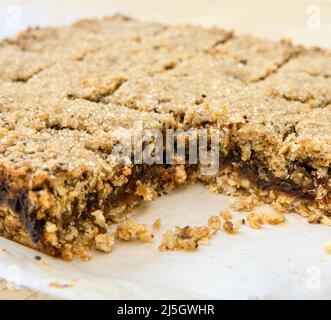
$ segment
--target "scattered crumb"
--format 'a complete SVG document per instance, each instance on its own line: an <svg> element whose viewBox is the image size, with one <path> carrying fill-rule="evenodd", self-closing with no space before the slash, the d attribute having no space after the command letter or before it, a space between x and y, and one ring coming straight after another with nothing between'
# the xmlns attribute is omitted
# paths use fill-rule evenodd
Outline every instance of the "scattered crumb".
<svg viewBox="0 0 331 320"><path fill-rule="evenodd" d="M152 226L153 226L154 229L159 229L161 226L161 219L159 218L157 218L154 222Z"/></svg>
<svg viewBox="0 0 331 320"><path fill-rule="evenodd" d="M260 213L251 212L246 218L249 224L249 226L255 229L260 229L264 223L264 214Z"/></svg>
<svg viewBox="0 0 331 320"><path fill-rule="evenodd" d="M219 229L220 231L221 226L221 222L219 217L214 215L209 218L208 223L209 227L215 231L215 234Z"/></svg>
<svg viewBox="0 0 331 320"><path fill-rule="evenodd" d="M230 220L232 219L232 215L230 211L231 210L223 210L220 212L220 216L225 220Z"/></svg>
<svg viewBox="0 0 331 320"><path fill-rule="evenodd" d="M186 181L187 177L187 176L184 165L179 165L181 166L176 166L175 171L175 181L178 183L182 183Z"/></svg>
<svg viewBox="0 0 331 320"><path fill-rule="evenodd" d="M55 282L51 282L50 284L49 282L49 287L52 288L62 289L65 288L70 288L74 287L74 284L70 283L72 284L64 284Z"/></svg>
<svg viewBox="0 0 331 320"><path fill-rule="evenodd" d="M116 238L126 241L130 241L131 240L136 239L140 240L144 242L150 242L153 238L154 237L152 233L151 232L147 230L147 228L145 224L140 224L136 222L133 220L128 219L121 222L117 227L116 234Z"/></svg>
<svg viewBox="0 0 331 320"><path fill-rule="evenodd" d="M330 241L324 245L324 250L329 254L331 254L331 241Z"/></svg>
<svg viewBox="0 0 331 320"><path fill-rule="evenodd" d="M177 250L176 246L176 242L177 238L175 234L172 230L168 230L163 234L163 238L160 247L159 245L159 250L163 252L163 251L170 250Z"/></svg>
<svg viewBox="0 0 331 320"><path fill-rule="evenodd" d="M8 251L4 248L3 247L2 252L6 253Z"/></svg>
<svg viewBox="0 0 331 320"><path fill-rule="evenodd" d="M281 213L269 213L264 215L268 223L274 225L280 224L281 223L285 221L285 214Z"/></svg>
<svg viewBox="0 0 331 320"><path fill-rule="evenodd" d="M35 256L34 259L38 261L39 261L43 258L40 256Z"/></svg>
<svg viewBox="0 0 331 320"><path fill-rule="evenodd" d="M104 234L100 234L96 236L95 241L96 249L100 251L108 253L112 251L112 249L115 237L113 235L106 233Z"/></svg>
<svg viewBox="0 0 331 320"><path fill-rule="evenodd" d="M197 250L199 244L207 244L212 235L209 227L204 226L200 226L196 227L187 226L183 228L176 227L175 231L168 230L164 233L162 242L159 248L160 251L173 250L180 250L193 251Z"/></svg>
<svg viewBox="0 0 331 320"><path fill-rule="evenodd" d="M148 231L140 233L138 233L137 236L138 239L143 242L151 242L153 238L154 237L152 233Z"/></svg>
<svg viewBox="0 0 331 320"><path fill-rule="evenodd" d="M233 222L229 220L228 220L223 223L223 228L226 232L230 234L234 234L238 232L240 227L241 223L239 223L233 224Z"/></svg>

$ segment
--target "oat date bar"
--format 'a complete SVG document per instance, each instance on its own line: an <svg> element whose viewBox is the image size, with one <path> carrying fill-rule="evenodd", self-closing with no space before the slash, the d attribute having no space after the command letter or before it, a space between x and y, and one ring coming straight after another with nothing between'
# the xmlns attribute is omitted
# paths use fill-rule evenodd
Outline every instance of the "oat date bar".
<svg viewBox="0 0 331 320"><path fill-rule="evenodd" d="M289 40L271 41L247 35L237 35L227 30L186 25L167 25L143 22L120 15L99 19L81 20L70 26L54 28L31 28L14 38L2 40L0 47L0 235L41 251L70 260L76 257L84 258L90 248L94 248L96 236L107 232L107 226L141 202L153 200L163 191L173 189L198 180L203 181L211 190L239 196L246 200L246 209L260 202L270 203L279 210L299 212L311 222L331 224L330 182L331 140L331 51L293 45ZM145 129L157 129L163 134L169 129L218 128L220 141L219 168L217 174L211 176L201 175L200 164L119 164L112 158L112 150L136 131L134 123L141 120ZM94 214L97 210L103 212L105 225L99 225Z"/></svg>

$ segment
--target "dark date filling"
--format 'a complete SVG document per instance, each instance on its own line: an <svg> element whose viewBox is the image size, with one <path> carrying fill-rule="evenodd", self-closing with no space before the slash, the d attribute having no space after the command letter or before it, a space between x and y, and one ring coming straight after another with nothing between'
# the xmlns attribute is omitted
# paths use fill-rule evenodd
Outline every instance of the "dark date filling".
<svg viewBox="0 0 331 320"><path fill-rule="evenodd" d="M30 237L33 242L38 243L42 241L42 232L45 222L44 220L36 220L36 212L30 209L30 202L27 189L13 190L9 190L4 182L0 182L0 206L5 202L11 209L14 212L19 216L22 223L29 233Z"/></svg>
<svg viewBox="0 0 331 320"><path fill-rule="evenodd" d="M289 179L283 179L276 177L268 170L263 162L253 153L250 161L242 161L240 152L231 151L228 155L220 158L220 168L235 164L240 176L247 179L263 190L273 190L279 192L285 193L289 195L294 196L300 199L311 201L315 200L316 196L314 190L314 186L313 184L307 187L300 186Z"/></svg>
<svg viewBox="0 0 331 320"><path fill-rule="evenodd" d="M137 165L132 168L132 172L128 179L128 182L122 186L115 189L114 193L110 194L103 203L101 208L99 204L97 192L91 192L87 194L84 212L79 212L78 205L78 201L73 201L71 206L72 210L72 215L63 216L62 227L65 228L69 226L72 221L72 217L79 217L78 221L83 221L89 218L91 212L101 209L106 212L114 208L127 204L129 205L142 199L142 197L136 194L137 185L138 181L142 183L151 182L157 185L157 188L161 190L163 184L171 183L173 178L172 167L168 167L160 165ZM8 188L8 184L3 181L0 184L0 206L5 203L19 216L22 223L29 233L31 240L36 243L42 244L44 227L46 220L39 220L36 218L37 212L31 209L30 201L27 189L13 190Z"/></svg>
<svg viewBox="0 0 331 320"><path fill-rule="evenodd" d="M253 154L249 161L242 161L240 152L233 150L228 155L220 157L220 170L230 166L237 170L242 177L247 179L263 190L272 190L288 194L295 197L309 201L314 201L316 197L314 191L313 185L304 187L299 185L288 179L281 179L274 176L266 167L264 163ZM165 165L136 165L133 170L126 184L118 188L105 200L101 209L106 211L124 204L131 204L141 199L141 196L135 194L138 181L144 183L150 181L157 184L157 189L162 190L162 185L173 182L174 167ZM37 220L35 211L31 209L30 202L27 189L13 190L8 190L8 185L4 180L0 184L0 206L5 203L19 216L22 223L28 231L32 241L36 243L42 243L45 220ZM82 219L88 218L90 212L100 209L97 193L92 192L87 195L85 209L83 215L76 214ZM197 166L187 166L186 169L193 172L197 170ZM74 210L75 203L71 204ZM67 223L63 223L64 228Z"/></svg>

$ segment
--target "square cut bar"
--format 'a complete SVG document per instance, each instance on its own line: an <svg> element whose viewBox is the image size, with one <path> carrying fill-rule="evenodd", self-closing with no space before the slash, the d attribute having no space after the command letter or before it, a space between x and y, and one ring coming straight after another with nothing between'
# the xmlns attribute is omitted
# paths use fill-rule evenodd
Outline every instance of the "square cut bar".
<svg viewBox="0 0 331 320"><path fill-rule="evenodd" d="M70 26L55 28L31 28L12 39L5 39L0 45L0 234L35 249L70 260L76 257L86 258L88 250L95 246L95 237L108 231L106 227L139 203L155 199L159 193L200 179L213 191L240 196L243 200L242 209L248 209L261 202L271 203L279 210L296 211L313 222L331 225L330 179L331 145L331 51L293 45L289 40L270 41L247 35L237 35L227 30L186 25L170 26L139 21L118 15L97 20L82 20ZM219 171L215 175L205 176L200 173L200 165L145 164L116 163L111 152L121 143L129 143L131 137L137 134L136 121L142 122L144 129L157 129L164 135L167 129L218 128L220 133ZM98 210L102 211L103 223L93 214Z"/></svg>

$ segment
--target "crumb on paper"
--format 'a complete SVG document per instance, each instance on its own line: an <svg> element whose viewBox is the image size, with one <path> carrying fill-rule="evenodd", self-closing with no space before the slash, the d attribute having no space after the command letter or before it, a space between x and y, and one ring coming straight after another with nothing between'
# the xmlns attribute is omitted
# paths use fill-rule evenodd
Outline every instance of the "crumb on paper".
<svg viewBox="0 0 331 320"><path fill-rule="evenodd" d="M238 233L241 225L242 224L241 221L235 223L231 222L233 221L227 220L223 223L223 228L226 232L230 234L234 234Z"/></svg>
<svg viewBox="0 0 331 320"><path fill-rule="evenodd" d="M154 229L159 229L161 226L161 220L162 219L158 218L154 221L153 226Z"/></svg>
<svg viewBox="0 0 331 320"><path fill-rule="evenodd" d="M116 232L115 234L118 239L126 241L130 241L136 239L137 239L144 242L150 242L153 238L154 237L152 233L151 232L147 230L147 228L145 224L140 224L133 220L129 219L127 220L121 221L117 227Z"/></svg>
<svg viewBox="0 0 331 320"><path fill-rule="evenodd" d="M112 249L114 242L115 237L111 234L106 233L104 234L100 234L96 236L95 241L96 249L100 251L108 253L112 251Z"/></svg>
<svg viewBox="0 0 331 320"><path fill-rule="evenodd" d="M195 227L187 226L183 228L177 227L176 226L175 231L171 230L167 230L163 235L163 239L159 248L160 251L172 250L176 251L177 250L194 251L198 249L199 244L207 244L212 236L211 229L205 226L201 226Z"/></svg>
<svg viewBox="0 0 331 320"><path fill-rule="evenodd" d="M278 213L271 213L265 214L266 221L270 224L275 225L282 223L285 221L285 214L277 212Z"/></svg>
<svg viewBox="0 0 331 320"><path fill-rule="evenodd" d="M70 288L74 287L74 284L70 283L68 284L55 282L51 282L50 284L49 282L49 287L52 288L61 289L66 288Z"/></svg>
<svg viewBox="0 0 331 320"><path fill-rule="evenodd" d="M140 241L148 243L152 241L153 237L154 237L152 233L148 231L147 231L145 232L144 232L137 234L137 237Z"/></svg>
<svg viewBox="0 0 331 320"><path fill-rule="evenodd" d="M331 241L327 242L324 246L324 250L329 254L331 254Z"/></svg>
<svg viewBox="0 0 331 320"><path fill-rule="evenodd" d="M34 256L34 259L38 261L39 261L43 258L40 256Z"/></svg>
<svg viewBox="0 0 331 320"><path fill-rule="evenodd" d="M223 210L220 212L220 216L225 220L230 220L232 219L232 215L230 211L231 210Z"/></svg>
<svg viewBox="0 0 331 320"><path fill-rule="evenodd" d="M2 252L6 253L8 251L4 248L2 248Z"/></svg>
<svg viewBox="0 0 331 320"><path fill-rule="evenodd" d="M253 212L249 214L248 214L246 218L249 224L249 226L255 229L260 229L264 223L264 214L260 213Z"/></svg>
<svg viewBox="0 0 331 320"><path fill-rule="evenodd" d="M210 228L216 231L220 230L221 226L221 222L219 217L215 215L213 216L211 216L208 221L208 224Z"/></svg>

